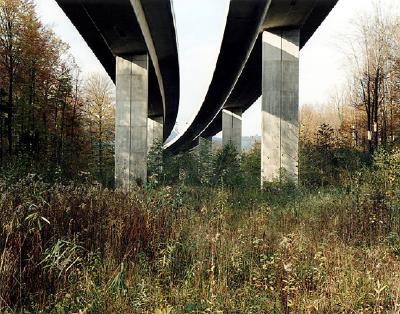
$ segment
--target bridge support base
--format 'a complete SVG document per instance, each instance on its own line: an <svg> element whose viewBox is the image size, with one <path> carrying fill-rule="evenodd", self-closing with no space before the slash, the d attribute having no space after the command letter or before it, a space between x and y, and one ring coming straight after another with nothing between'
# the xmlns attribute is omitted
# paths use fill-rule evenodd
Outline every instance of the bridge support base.
<svg viewBox="0 0 400 314"><path fill-rule="evenodd" d="M242 146L242 111L241 107L236 109L224 109L222 116L222 133L223 145L231 145L236 148L237 152L241 152Z"/></svg>
<svg viewBox="0 0 400 314"><path fill-rule="evenodd" d="M155 145L159 144L158 145L162 144L163 140L163 118L164 117L161 116L157 117L153 117L148 119L148 148L150 149Z"/></svg>
<svg viewBox="0 0 400 314"><path fill-rule="evenodd" d="M285 179L296 183L298 182L299 112L299 46L300 34L299 30L286 30L282 31L271 32L265 31L263 35L262 104L262 138L261 153L262 167L261 172L262 183Z"/></svg>
<svg viewBox="0 0 400 314"><path fill-rule="evenodd" d="M133 186L146 184L147 178L148 126L148 65L149 61L147 55L138 55L127 58L116 57L116 119L115 142L115 181L116 187L129 191Z"/></svg>

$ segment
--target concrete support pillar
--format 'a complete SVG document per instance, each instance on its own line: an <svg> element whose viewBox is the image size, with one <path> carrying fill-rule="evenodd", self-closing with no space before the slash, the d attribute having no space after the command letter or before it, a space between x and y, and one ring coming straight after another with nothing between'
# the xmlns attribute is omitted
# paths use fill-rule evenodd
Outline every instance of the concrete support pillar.
<svg viewBox="0 0 400 314"><path fill-rule="evenodd" d="M150 150L154 144L162 144L163 140L163 116L158 116L160 117L156 117L148 118L148 149Z"/></svg>
<svg viewBox="0 0 400 314"><path fill-rule="evenodd" d="M223 146L230 144L234 146L238 152L241 152L242 146L242 110L240 107L235 109L228 109L230 110L225 109L223 110L222 121L222 130Z"/></svg>
<svg viewBox="0 0 400 314"><path fill-rule="evenodd" d="M116 118L115 151L115 179L117 188L122 188L128 191L135 185L142 185L146 184L147 178L147 157L148 147L147 143L148 123L148 66L149 60L147 55L139 55L130 57L117 57L116 62Z"/></svg>
<svg viewBox="0 0 400 314"><path fill-rule="evenodd" d="M285 173L288 179L294 182L298 181L299 113L299 50L300 30L284 30L286 31L267 32L263 32L262 93L262 173L261 177L263 182L270 182L282 179L280 174Z"/></svg>

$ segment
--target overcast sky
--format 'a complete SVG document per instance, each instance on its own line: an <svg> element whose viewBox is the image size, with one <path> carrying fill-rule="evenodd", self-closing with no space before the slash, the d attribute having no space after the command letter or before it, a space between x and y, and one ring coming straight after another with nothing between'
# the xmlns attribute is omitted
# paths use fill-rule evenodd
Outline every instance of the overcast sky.
<svg viewBox="0 0 400 314"><path fill-rule="evenodd" d="M186 124L192 119L203 101L213 74L223 34L229 4L229 0L173 0L176 18L181 72L181 93L180 110L177 123L180 130L185 129ZM359 15L372 10L375 0L340 0L335 8L302 50L300 56L300 104L314 104L322 106L339 90L346 80L345 58L342 47L343 43L342 37L353 32L352 23ZM70 51L85 75L92 72L105 72L101 65L74 27L63 13L54 0L35 0L39 15L44 23L53 29L60 38L70 45ZM259 100L243 115L243 136L260 134L261 126L261 121L260 117L261 105ZM397 9L399 4L399 0L379 0L386 7Z"/></svg>

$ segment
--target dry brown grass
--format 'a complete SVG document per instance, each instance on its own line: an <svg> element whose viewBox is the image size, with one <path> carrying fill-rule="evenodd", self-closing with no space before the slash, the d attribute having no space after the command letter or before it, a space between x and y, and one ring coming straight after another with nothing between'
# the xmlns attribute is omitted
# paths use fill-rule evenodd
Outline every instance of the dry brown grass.
<svg viewBox="0 0 400 314"><path fill-rule="evenodd" d="M93 186L77 185L47 185L33 178L28 178L10 186L0 185L0 240L0 312L53 313L325 313L399 313L400 270L398 224L392 206L394 199L385 194L382 200L376 201L377 194L363 185L349 192L332 191L275 191L275 195L253 191L246 192L182 187L139 190L127 195Z"/></svg>

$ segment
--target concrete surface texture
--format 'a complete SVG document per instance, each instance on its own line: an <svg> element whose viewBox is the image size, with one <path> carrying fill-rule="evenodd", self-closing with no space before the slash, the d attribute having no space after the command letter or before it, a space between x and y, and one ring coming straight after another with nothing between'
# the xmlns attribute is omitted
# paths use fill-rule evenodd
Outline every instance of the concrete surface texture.
<svg viewBox="0 0 400 314"><path fill-rule="evenodd" d="M222 115L222 129L223 145L231 145L235 147L238 152L241 152L242 148L242 111L241 107L236 109L224 109Z"/></svg>
<svg viewBox="0 0 400 314"><path fill-rule="evenodd" d="M117 89L116 102L116 123L115 146L115 169L116 187L128 190L135 185L142 185L146 183L147 179L148 126L148 75L149 59L147 54L123 58L117 57L116 85Z"/></svg>
<svg viewBox="0 0 400 314"><path fill-rule="evenodd" d="M163 116L158 116L160 117L156 117L148 118L148 147L149 151L155 144L162 144L163 140Z"/></svg>
<svg viewBox="0 0 400 314"><path fill-rule="evenodd" d="M289 180L297 182L298 178L298 167L299 97L299 54L300 30L283 30L272 32L265 31L263 34L263 57L262 96L262 178L263 182L270 182L282 179L282 175L286 175Z"/></svg>

